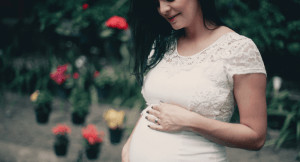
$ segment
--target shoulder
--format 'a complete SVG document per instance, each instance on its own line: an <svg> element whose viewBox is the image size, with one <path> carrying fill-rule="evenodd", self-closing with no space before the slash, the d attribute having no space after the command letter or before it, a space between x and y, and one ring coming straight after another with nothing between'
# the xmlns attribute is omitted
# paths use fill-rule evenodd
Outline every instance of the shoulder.
<svg viewBox="0 0 300 162"><path fill-rule="evenodd" d="M227 40L230 46L231 43L232 44L240 44L238 43L245 44L254 44L254 42L248 37L240 34L228 27L224 26L221 26L217 28L215 32L215 35L217 35L217 37L221 37L226 35Z"/></svg>

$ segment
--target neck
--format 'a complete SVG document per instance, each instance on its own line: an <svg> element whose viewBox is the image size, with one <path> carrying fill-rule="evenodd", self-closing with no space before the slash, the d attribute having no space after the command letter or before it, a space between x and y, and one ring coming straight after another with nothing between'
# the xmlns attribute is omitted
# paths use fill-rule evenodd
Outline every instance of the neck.
<svg viewBox="0 0 300 162"><path fill-rule="evenodd" d="M208 30L215 28L215 26L207 22L206 22L208 29L204 24L203 19L202 19L199 21L194 23L190 26L186 28L185 29L185 33L184 38L190 40L200 40L205 39L214 31L212 30Z"/></svg>
<svg viewBox="0 0 300 162"><path fill-rule="evenodd" d="M214 30L211 30L207 29L207 27L211 29L216 27L210 23L211 22L205 21L206 26L205 27L204 23L203 15L200 9L199 11L194 18L194 22L193 20L192 23L184 29L185 31L184 39L193 40L199 40L207 38L207 36Z"/></svg>

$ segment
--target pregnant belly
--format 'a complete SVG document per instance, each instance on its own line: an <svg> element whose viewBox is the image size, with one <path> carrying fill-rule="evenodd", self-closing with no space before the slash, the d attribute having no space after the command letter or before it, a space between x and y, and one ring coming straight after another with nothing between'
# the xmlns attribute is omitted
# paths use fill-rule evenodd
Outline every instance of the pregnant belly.
<svg viewBox="0 0 300 162"><path fill-rule="evenodd" d="M144 112L141 118L134 131L130 145L130 151L129 149L130 155L130 162L166 162L170 161L176 162L177 160L178 150L180 142L179 133L172 133L162 132L150 129L148 126L151 123L145 119L145 114Z"/></svg>
<svg viewBox="0 0 300 162"><path fill-rule="evenodd" d="M212 160L219 161L226 161L226 157L225 153L224 148L216 144L211 142L200 136L192 132L184 132L174 133L164 132L153 130L146 125L152 124L145 119L145 114L144 112L132 135L132 139L130 144L129 155L130 162L172 162L191 161L202 159Z"/></svg>

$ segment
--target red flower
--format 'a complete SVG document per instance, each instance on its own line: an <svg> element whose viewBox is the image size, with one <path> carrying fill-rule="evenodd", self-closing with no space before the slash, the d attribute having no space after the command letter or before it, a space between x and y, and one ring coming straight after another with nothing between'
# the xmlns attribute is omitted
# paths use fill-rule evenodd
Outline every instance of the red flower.
<svg viewBox="0 0 300 162"><path fill-rule="evenodd" d="M89 124L87 127L82 129L82 134L83 138L85 138L90 145L95 145L93 144L101 143L103 140L104 132L102 131L98 132L96 126L92 124Z"/></svg>
<svg viewBox="0 0 300 162"><path fill-rule="evenodd" d="M71 133L71 131L70 127L69 127L65 124L56 124L58 125L52 128L52 133L55 135L66 135L70 133Z"/></svg>
<svg viewBox="0 0 300 162"><path fill-rule="evenodd" d="M105 23L107 27L114 28L121 30L125 30L128 29L128 24L125 18L117 16L114 16L110 18L105 22L107 23Z"/></svg>
<svg viewBox="0 0 300 162"><path fill-rule="evenodd" d="M94 78L98 77L100 74L100 72L99 71L95 71L93 75Z"/></svg>
<svg viewBox="0 0 300 162"><path fill-rule="evenodd" d="M58 85L60 85L66 81L66 79L67 79L71 76L64 74L60 73L56 71L57 72L54 72L50 74L50 78L55 81Z"/></svg>
<svg viewBox="0 0 300 162"><path fill-rule="evenodd" d="M55 72L50 73L50 78L55 81L58 85L60 85L66 81L66 78L67 80L70 76L71 75L66 75L65 73L67 70L67 66L69 65L66 64L58 66Z"/></svg>
<svg viewBox="0 0 300 162"><path fill-rule="evenodd" d="M73 77L74 79L78 79L80 75L78 74L80 73L76 72L73 74Z"/></svg>
<svg viewBox="0 0 300 162"><path fill-rule="evenodd" d="M88 8L89 8L89 4L86 3L82 5L82 9L85 10Z"/></svg>
<svg viewBox="0 0 300 162"><path fill-rule="evenodd" d="M67 70L68 65L66 64L62 65L61 65L57 67L56 71L60 73L65 73Z"/></svg>

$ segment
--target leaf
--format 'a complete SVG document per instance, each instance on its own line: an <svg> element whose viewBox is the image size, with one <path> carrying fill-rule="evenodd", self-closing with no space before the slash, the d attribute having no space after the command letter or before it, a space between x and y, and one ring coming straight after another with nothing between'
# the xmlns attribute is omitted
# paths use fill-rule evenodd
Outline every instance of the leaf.
<svg viewBox="0 0 300 162"><path fill-rule="evenodd" d="M290 124L292 120L296 114L297 113L289 113L286 118L283 125L282 129L280 131L280 136L282 136L283 135L285 131L287 131Z"/></svg>
<svg viewBox="0 0 300 162"><path fill-rule="evenodd" d="M276 144L276 142L279 140L275 138L276 139L272 139L267 141L266 142L264 145L264 147L269 146Z"/></svg>
<svg viewBox="0 0 300 162"><path fill-rule="evenodd" d="M285 131L287 132L282 133L278 139L275 146L275 149L279 149L284 142L285 142L287 138L290 133L290 131Z"/></svg>

